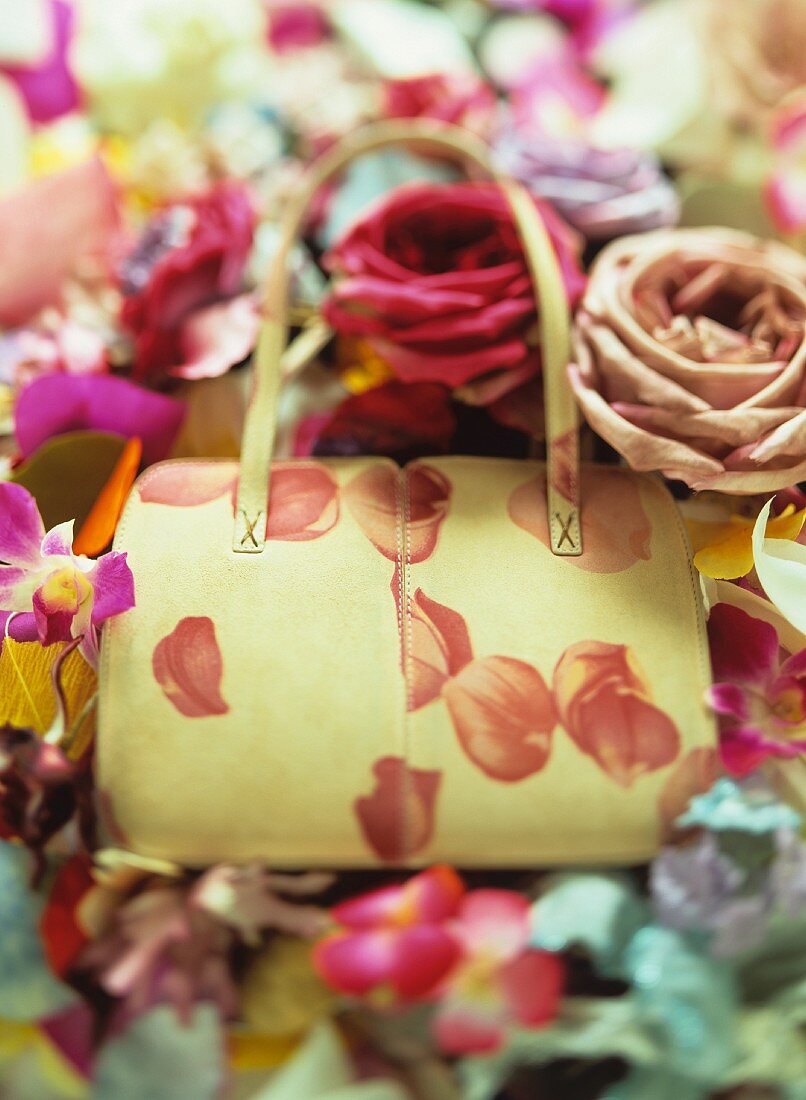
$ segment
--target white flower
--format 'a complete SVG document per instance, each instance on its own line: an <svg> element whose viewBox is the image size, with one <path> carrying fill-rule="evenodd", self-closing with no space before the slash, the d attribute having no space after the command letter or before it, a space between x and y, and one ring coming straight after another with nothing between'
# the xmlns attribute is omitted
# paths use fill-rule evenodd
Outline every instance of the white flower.
<svg viewBox="0 0 806 1100"><path fill-rule="evenodd" d="M266 47L266 12L258 0L78 0L79 16L73 58L76 75L89 98L94 115L103 128L133 136L152 119L164 116L184 126L196 126L213 104L230 99L250 98L261 85L269 59Z"/></svg>

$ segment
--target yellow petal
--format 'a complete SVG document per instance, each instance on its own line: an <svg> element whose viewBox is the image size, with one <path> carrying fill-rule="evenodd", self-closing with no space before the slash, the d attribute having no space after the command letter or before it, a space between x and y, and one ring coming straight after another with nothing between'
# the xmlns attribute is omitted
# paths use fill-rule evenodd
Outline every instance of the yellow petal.
<svg viewBox="0 0 806 1100"><path fill-rule="evenodd" d="M354 395L359 395L383 384L394 378L394 373L387 363L375 352L367 341L361 339L348 337L338 339L336 358L342 384Z"/></svg>
<svg viewBox="0 0 806 1100"><path fill-rule="evenodd" d="M45 647L36 642L17 642L7 637L3 643L0 655L0 724L7 723L18 727L31 728L42 735L47 731L56 713L56 701L51 678L51 668L57 656L64 647L63 643ZM66 658L61 671L61 682L67 705L69 720L77 717L97 689L96 673L76 650ZM94 716L90 715L83 723L70 750L71 757L78 759L94 732Z"/></svg>
<svg viewBox="0 0 806 1100"><path fill-rule="evenodd" d="M725 526L730 532L719 541L703 547L694 555L694 563L697 569L706 576L716 579L734 579L746 576L753 567L752 536L752 524L736 523Z"/></svg>
<svg viewBox="0 0 806 1100"><path fill-rule="evenodd" d="M250 1028L267 1036L288 1038L300 1036L329 1011L334 997L315 973L311 959L311 945L303 940L277 937L256 960L247 973L243 987L241 1009L244 1020Z"/></svg>
<svg viewBox="0 0 806 1100"><path fill-rule="evenodd" d="M800 533L806 520L806 507L797 512L793 504L789 504L778 516L771 517L768 522L765 533L765 538L796 539Z"/></svg>

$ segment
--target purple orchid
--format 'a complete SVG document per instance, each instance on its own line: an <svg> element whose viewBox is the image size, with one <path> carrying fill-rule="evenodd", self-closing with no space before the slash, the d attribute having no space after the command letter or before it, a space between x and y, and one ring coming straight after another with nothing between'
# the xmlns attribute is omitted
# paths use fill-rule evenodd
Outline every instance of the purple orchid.
<svg viewBox="0 0 806 1100"><path fill-rule="evenodd" d="M33 613L39 640L43 646L82 637L82 651L92 664L97 653L97 628L107 619L134 606L134 582L124 554L111 552L95 560L72 552L73 521L62 523L46 533L35 500L25 488L12 483L0 483L0 610L13 613Z"/></svg>
<svg viewBox="0 0 806 1100"><path fill-rule="evenodd" d="M772 625L728 604L717 604L712 610L708 625L714 683L707 693L708 701L719 717L722 758L727 769L734 775L741 776L748 774L769 756L791 758L806 753L806 649L783 659L777 633Z"/></svg>

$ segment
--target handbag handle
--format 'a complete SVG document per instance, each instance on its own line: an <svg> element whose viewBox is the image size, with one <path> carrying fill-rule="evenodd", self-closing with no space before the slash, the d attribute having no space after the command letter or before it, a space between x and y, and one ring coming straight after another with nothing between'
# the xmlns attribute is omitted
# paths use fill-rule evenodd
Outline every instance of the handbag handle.
<svg viewBox="0 0 806 1100"><path fill-rule="evenodd" d="M502 188L511 209L533 281L538 308L547 438L547 506L551 551L558 556L577 556L583 552L579 511L579 459L577 410L565 370L570 357L570 321L565 288L550 239L531 197L522 186L498 174L491 162L486 144L460 127L428 120L392 120L367 125L346 136L311 165L282 221L279 245L269 269L264 290L263 321L257 344L253 391L244 424L233 543L235 553L261 553L265 545L272 457L274 449L278 404L283 377L282 360L288 337L288 255L303 227L308 208L320 187L353 159L372 150L410 142L473 163Z"/></svg>

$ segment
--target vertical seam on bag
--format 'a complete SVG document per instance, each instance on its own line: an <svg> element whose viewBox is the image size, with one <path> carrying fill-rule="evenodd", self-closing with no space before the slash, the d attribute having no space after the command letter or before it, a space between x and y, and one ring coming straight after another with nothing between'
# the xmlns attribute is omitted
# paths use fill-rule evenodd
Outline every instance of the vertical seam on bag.
<svg viewBox="0 0 806 1100"><path fill-rule="evenodd" d="M402 716L402 734L399 749L402 758L403 768L400 793L401 801L398 829L399 839L399 849L401 853L405 851L407 835L406 808L408 801L407 781L408 769L408 710L410 702L410 680L408 644L409 640L408 625L409 608L406 572L406 507L405 484L406 473L404 469L398 471L396 483L396 519L398 607L398 626L400 649L401 672L404 686Z"/></svg>
<svg viewBox="0 0 806 1100"><path fill-rule="evenodd" d="M413 701L410 664L413 651L412 605L411 590L411 547L410 526L409 471L405 467L401 472L403 491L403 523L405 558L405 577L404 581L405 601L406 657L406 703L404 717L404 757L402 823L401 837L402 843L401 853L404 859L409 849L411 826L407 810L412 805L412 782L410 752L410 717Z"/></svg>

